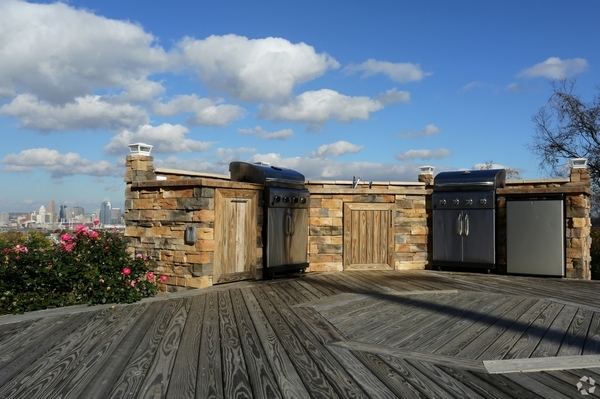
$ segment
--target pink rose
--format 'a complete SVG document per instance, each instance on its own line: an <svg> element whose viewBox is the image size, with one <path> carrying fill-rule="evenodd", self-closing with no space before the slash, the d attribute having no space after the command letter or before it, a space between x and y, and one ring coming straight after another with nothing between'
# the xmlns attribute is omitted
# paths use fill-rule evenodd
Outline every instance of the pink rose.
<svg viewBox="0 0 600 399"><path fill-rule="evenodd" d="M165 275L161 275L160 279L162 280L160 281L166 282L167 280L167 276Z"/></svg>
<svg viewBox="0 0 600 399"><path fill-rule="evenodd" d="M93 240L94 239L98 237L98 231L95 230L91 232L90 236Z"/></svg>
<svg viewBox="0 0 600 399"><path fill-rule="evenodd" d="M147 275L147 279L149 280L153 280L155 276L154 275L152 272L148 272Z"/></svg>
<svg viewBox="0 0 600 399"><path fill-rule="evenodd" d="M100 221L97 219L93 220L94 227L95 226L99 225Z"/></svg>
<svg viewBox="0 0 600 399"><path fill-rule="evenodd" d="M125 268L122 269L122 273L125 275L130 275L131 271L130 268L125 267Z"/></svg>
<svg viewBox="0 0 600 399"><path fill-rule="evenodd" d="M130 287L135 287L136 283L136 280L132 280L130 284L132 286Z"/></svg>
<svg viewBox="0 0 600 399"><path fill-rule="evenodd" d="M138 253L137 255L136 253L136 258L141 258L144 256L140 253Z"/></svg>
<svg viewBox="0 0 600 399"><path fill-rule="evenodd" d="M68 234L63 234L61 237L62 241L69 242L67 241L71 241L72 237Z"/></svg>

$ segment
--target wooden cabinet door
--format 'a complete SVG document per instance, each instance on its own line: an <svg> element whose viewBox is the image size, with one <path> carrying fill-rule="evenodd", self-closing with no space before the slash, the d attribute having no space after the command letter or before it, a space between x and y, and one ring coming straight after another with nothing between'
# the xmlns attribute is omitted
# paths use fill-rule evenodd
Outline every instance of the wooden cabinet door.
<svg viewBox="0 0 600 399"><path fill-rule="evenodd" d="M361 269L394 269L393 204L348 203L344 205L344 237L343 256L344 270Z"/></svg>
<svg viewBox="0 0 600 399"><path fill-rule="evenodd" d="M255 272L257 256L257 216L258 192L249 190L215 189L215 248L213 270L213 284L255 278Z"/></svg>

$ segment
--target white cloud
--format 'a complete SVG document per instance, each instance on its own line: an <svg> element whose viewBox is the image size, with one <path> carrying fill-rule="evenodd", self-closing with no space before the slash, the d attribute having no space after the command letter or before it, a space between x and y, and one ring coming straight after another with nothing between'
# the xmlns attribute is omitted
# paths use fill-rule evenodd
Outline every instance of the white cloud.
<svg viewBox="0 0 600 399"><path fill-rule="evenodd" d="M582 72L588 69L589 65L586 59L578 58L562 60L557 57L551 57L546 60L531 67L525 69L518 73L517 77L530 78L543 77L551 79L558 79L572 76Z"/></svg>
<svg viewBox="0 0 600 399"><path fill-rule="evenodd" d="M220 99L214 100L206 98L199 98L195 95L183 95L177 96L167 103L156 103L154 106L154 113L163 116L172 116L181 113L186 113L191 112L195 115L186 119L186 123L192 126L226 126L230 124L234 121L245 116L245 110L241 107L235 105L221 104L224 100Z"/></svg>
<svg viewBox="0 0 600 399"><path fill-rule="evenodd" d="M411 138L428 137L440 134L441 130L436 126L432 124L427 124L425 128L420 131L409 131L398 133L398 136L402 138Z"/></svg>
<svg viewBox="0 0 600 399"><path fill-rule="evenodd" d="M230 162L235 161L239 161L240 159L248 154L256 153L256 148L251 148L243 147L241 148L232 149L228 148L219 148L215 151L214 155L217 159L217 163L222 165L227 164L228 166Z"/></svg>
<svg viewBox="0 0 600 399"><path fill-rule="evenodd" d="M394 63L382 61L378 61L374 59L370 59L360 64L353 64L343 68L346 73L363 72L362 77L369 77L380 73L386 75L393 81L402 83L421 80L425 77L431 75L431 73L425 72L421 69L420 65L411 63Z"/></svg>
<svg viewBox="0 0 600 399"><path fill-rule="evenodd" d="M412 161L418 159L428 160L433 159L442 159L451 156L451 151L447 149L441 148L442 149L429 150L425 149L415 150L411 150L398 154L394 156L397 160L402 161Z"/></svg>
<svg viewBox="0 0 600 399"><path fill-rule="evenodd" d="M410 101L410 93L406 91L399 91L395 88L388 90L384 93L382 93L376 96L375 99L385 105L388 105L393 103L402 102L406 102Z"/></svg>
<svg viewBox="0 0 600 399"><path fill-rule="evenodd" d="M77 97L71 102L61 105L57 105L42 101L31 94L20 94L11 103L0 107L0 114L18 118L24 128L33 130L50 131L94 129L103 129L118 130L124 128L133 128L148 122L147 112L142 108L126 104L116 104L105 101L100 96L91 96Z"/></svg>
<svg viewBox="0 0 600 399"><path fill-rule="evenodd" d="M135 24L128 22L108 19L83 10L78 10L63 3L38 4L15 0L2 0L0 4L0 50L0 92L7 93L14 91L30 93L44 101L61 104L92 93L94 89L119 87L144 77L153 72L165 70L169 64L169 57L162 48L154 45L154 37Z"/></svg>
<svg viewBox="0 0 600 399"><path fill-rule="evenodd" d="M41 169L51 174L53 178L60 178L64 176L73 175L108 176L115 176L122 175L123 169L104 161L94 162L80 157L79 154L73 153L62 154L57 151L46 148L35 148L21 151L19 154L10 154L4 157L2 161L7 171L22 172L27 172L32 171L37 168Z"/></svg>
<svg viewBox="0 0 600 399"><path fill-rule="evenodd" d="M165 168L181 170L204 172L208 173L225 174L225 166L211 162L201 158L191 159L182 159L175 156L170 156L165 159L154 159L154 168Z"/></svg>
<svg viewBox="0 0 600 399"><path fill-rule="evenodd" d="M356 145L346 141L339 141L337 142L321 146L311 155L316 158L336 157L350 153L354 154L359 152L365 147L363 146Z"/></svg>
<svg viewBox="0 0 600 399"><path fill-rule="evenodd" d="M284 140L290 138L294 134L292 129L288 129L280 130L275 132L271 132L265 131L261 126L257 126L251 129L238 129L239 132L246 135L252 135L261 138L269 140Z"/></svg>
<svg viewBox="0 0 600 399"><path fill-rule="evenodd" d="M278 121L281 120L308 123L311 125L310 130L318 130L330 119L336 119L341 122L347 123L356 120L367 120L371 113L383 108L383 104L364 96L356 97L345 96L335 91L327 89L320 89L322 90L304 92L293 100L284 104L264 104L259 107L259 117Z"/></svg>
<svg viewBox="0 0 600 399"><path fill-rule="evenodd" d="M147 103L153 100L155 97L164 93L165 89L160 83L143 79L136 80L126 83L124 92L116 96L110 98L111 101L122 102L143 103Z"/></svg>
<svg viewBox="0 0 600 399"><path fill-rule="evenodd" d="M294 44L282 38L249 39L245 37L231 34L223 36L214 35L202 40L185 38L178 44L186 63L196 68L200 77L207 86L214 90L227 93L233 97L248 101L269 101L290 96L295 85L312 80L322 75L329 69L339 68L339 63L329 55L316 53L314 48L304 43Z"/></svg>
<svg viewBox="0 0 600 399"><path fill-rule="evenodd" d="M330 180L345 180L352 181L353 176L360 177L362 182L375 181L417 181L417 177L419 173L418 166L410 163L399 164L395 163L359 162L340 162L335 160L324 158L306 158L302 157L286 158L282 158L279 154L273 153L266 154L256 154L249 159L249 162L268 162L272 165L293 169L304 175L306 179L313 180L325 179Z"/></svg>
<svg viewBox="0 0 600 399"><path fill-rule="evenodd" d="M129 152L128 145L134 143L143 142L153 145L152 153L204 152L213 145L209 142L202 142L184 138L190 133L188 129L181 125L173 125L166 123L155 127L148 125L142 126L135 130L124 130L112 138L109 144L104 147L104 151L109 154L121 154Z"/></svg>

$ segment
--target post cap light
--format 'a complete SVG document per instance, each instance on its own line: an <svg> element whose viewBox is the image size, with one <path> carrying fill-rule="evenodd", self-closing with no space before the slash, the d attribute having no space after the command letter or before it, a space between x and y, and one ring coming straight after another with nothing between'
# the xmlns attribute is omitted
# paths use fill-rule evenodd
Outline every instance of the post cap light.
<svg viewBox="0 0 600 399"><path fill-rule="evenodd" d="M419 168L420 174L428 174L432 175L434 171L434 167L429 165L424 165L426 166L420 166Z"/></svg>
<svg viewBox="0 0 600 399"><path fill-rule="evenodd" d="M583 169L587 168L587 164L588 160L585 158L575 158L571 160L571 167L574 169Z"/></svg>
<svg viewBox="0 0 600 399"><path fill-rule="evenodd" d="M150 156L151 151L153 147L154 146L144 143L135 143L129 145L130 153L132 155L143 155Z"/></svg>

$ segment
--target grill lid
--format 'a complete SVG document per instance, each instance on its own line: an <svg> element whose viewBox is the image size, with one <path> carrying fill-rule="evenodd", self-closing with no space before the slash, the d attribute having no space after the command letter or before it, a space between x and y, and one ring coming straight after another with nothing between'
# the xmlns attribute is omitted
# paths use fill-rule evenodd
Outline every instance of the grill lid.
<svg viewBox="0 0 600 399"><path fill-rule="evenodd" d="M433 191L460 191L491 190L505 187L506 173L506 169L491 169L487 170L471 170L461 171L441 172L435 175Z"/></svg>
<svg viewBox="0 0 600 399"><path fill-rule="evenodd" d="M305 183L305 177L297 171L281 167L271 166L269 164L259 163L235 162L231 162L229 166L230 175L232 181L246 182L260 184L271 187L286 187L303 188Z"/></svg>

